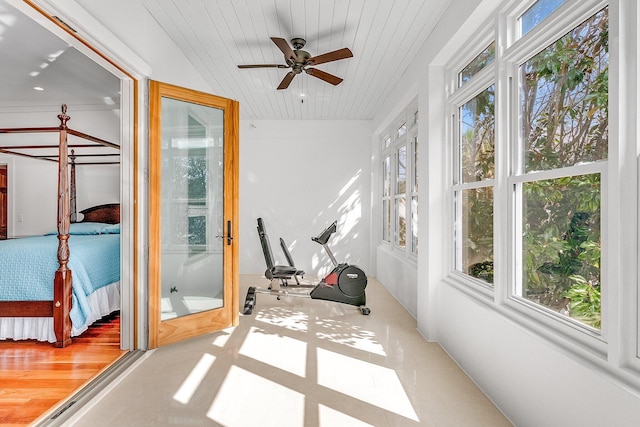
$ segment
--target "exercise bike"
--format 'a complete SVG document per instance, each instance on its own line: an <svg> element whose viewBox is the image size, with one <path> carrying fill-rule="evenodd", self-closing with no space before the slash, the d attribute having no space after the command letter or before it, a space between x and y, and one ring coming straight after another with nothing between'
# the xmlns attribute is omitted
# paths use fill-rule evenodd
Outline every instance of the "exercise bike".
<svg viewBox="0 0 640 427"><path fill-rule="evenodd" d="M272 284L266 289L255 287L249 287L245 300L243 314L247 315L251 314L256 304L256 294L261 293L276 296L279 301L282 296L300 297L323 300L347 304L357 306L361 314L370 315L370 309L365 306L366 302L365 290L367 283L367 277L364 271L357 266L346 263L338 263L328 244L330 237L337 229L337 220L330 225L317 236L310 239L321 245L325 250L334 266L333 270L317 284L313 288L310 292L289 291L287 282L281 282L280 289L273 289ZM269 273L273 268L273 261L262 219L258 218L258 230ZM288 276L296 277L295 272L299 272L296 267L283 239L280 239L282 249L289 264ZM270 273L272 281L276 278Z"/></svg>

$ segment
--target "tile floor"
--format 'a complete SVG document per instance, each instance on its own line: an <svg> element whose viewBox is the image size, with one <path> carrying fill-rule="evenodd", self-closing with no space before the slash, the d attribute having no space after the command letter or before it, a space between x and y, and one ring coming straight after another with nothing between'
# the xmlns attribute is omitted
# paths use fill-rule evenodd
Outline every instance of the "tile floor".
<svg viewBox="0 0 640 427"><path fill-rule="evenodd" d="M278 301L275 297L259 294L253 314L241 317L239 326L148 352L122 378L80 411L66 424L76 426L259 426L295 427L300 426L382 426L491 427L511 425L496 408L436 343L428 343L417 333L415 319L373 278L366 289L370 316L361 315L356 307L323 301L289 297ZM266 287L269 282L257 276L242 276L241 281L241 304L249 285Z"/></svg>

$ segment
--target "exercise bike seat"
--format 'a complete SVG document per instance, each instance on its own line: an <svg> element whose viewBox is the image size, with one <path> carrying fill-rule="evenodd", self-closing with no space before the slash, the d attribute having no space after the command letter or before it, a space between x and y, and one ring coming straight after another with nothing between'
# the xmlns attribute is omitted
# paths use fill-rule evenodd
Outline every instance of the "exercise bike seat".
<svg viewBox="0 0 640 427"><path fill-rule="evenodd" d="M281 284L285 286L288 285L287 280L295 277L297 282L296 274L297 269L291 266L275 265L273 255L272 253L268 236L266 232L262 218L258 218L257 222L258 224L257 229L261 245L267 268L265 272L265 277L270 280L276 279L280 280Z"/></svg>

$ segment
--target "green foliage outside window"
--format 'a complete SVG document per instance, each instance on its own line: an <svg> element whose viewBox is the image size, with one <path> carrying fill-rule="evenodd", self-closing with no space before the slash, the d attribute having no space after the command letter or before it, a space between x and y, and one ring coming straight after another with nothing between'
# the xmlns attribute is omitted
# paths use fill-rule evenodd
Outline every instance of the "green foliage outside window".
<svg viewBox="0 0 640 427"><path fill-rule="evenodd" d="M608 15L605 8L575 29L561 38L521 66L523 86L522 101L522 127L525 146L525 172L555 169L574 165L583 162L589 162L606 159L608 146Z"/></svg>
<svg viewBox="0 0 640 427"><path fill-rule="evenodd" d="M600 180L599 173L526 183L523 187L523 197L525 201L523 208L523 297L556 311L571 316L595 327L599 327L600 273ZM590 304L590 311L597 311L598 316L581 312L586 304Z"/></svg>
<svg viewBox="0 0 640 427"><path fill-rule="evenodd" d="M518 295L544 307L571 317L594 328L600 328L601 254L601 172L581 173L571 169L563 177L535 179L535 171L561 171L582 164L606 160L608 152L608 9L605 8L521 65L520 122L522 146L521 173L529 178L514 188L521 198L521 282L517 288ZM461 107L460 180L464 183L479 182L494 178L494 95L492 86ZM463 272L493 284L493 195L490 187L461 190L457 198L462 204L462 235L458 237L463 253Z"/></svg>
<svg viewBox="0 0 640 427"><path fill-rule="evenodd" d="M460 147L461 177L462 183L482 182L495 178L495 86L493 84L460 107ZM462 271L472 276L483 280L489 284L493 284L493 185L483 183L481 187L462 190L459 195L461 206L461 234L459 244L461 244L461 264Z"/></svg>
<svg viewBox="0 0 640 427"><path fill-rule="evenodd" d="M554 170L607 159L608 146L608 10L605 8L522 65L522 127L524 146L524 172ZM600 173L526 182L522 187L523 197L522 239L523 277L522 296L546 307L567 315L595 328L600 328L600 198Z"/></svg>

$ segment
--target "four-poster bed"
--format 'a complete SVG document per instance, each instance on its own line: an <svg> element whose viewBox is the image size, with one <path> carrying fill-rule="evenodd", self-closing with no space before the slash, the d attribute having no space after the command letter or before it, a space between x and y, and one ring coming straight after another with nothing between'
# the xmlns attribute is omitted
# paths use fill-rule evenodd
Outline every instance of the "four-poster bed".
<svg viewBox="0 0 640 427"><path fill-rule="evenodd" d="M58 166L57 230L47 235L0 241L0 266L0 337L4 339L19 339L32 338L54 342L56 347L65 347L71 343L71 336L81 333L89 324L112 311L119 309L120 253L119 233L120 203L105 204L82 210L83 219L78 223L76 209L76 165L102 165L119 163L119 145L71 129L66 125L70 118L66 113L65 104L58 116L60 127L0 128L0 134L28 134L58 132L58 145L0 145L0 153L57 162ZM79 143L68 143L69 134L87 142ZM49 282L43 285L38 283L40 276L49 277ZM43 265L46 272L35 272L39 264ZM53 148L57 150L56 154L42 153ZM44 331L30 332L24 330L44 329ZM38 256L39 252L44 253L42 261ZM51 277L51 268L56 270ZM43 299L38 295L48 295ZM10 258L15 251L15 258Z"/></svg>

